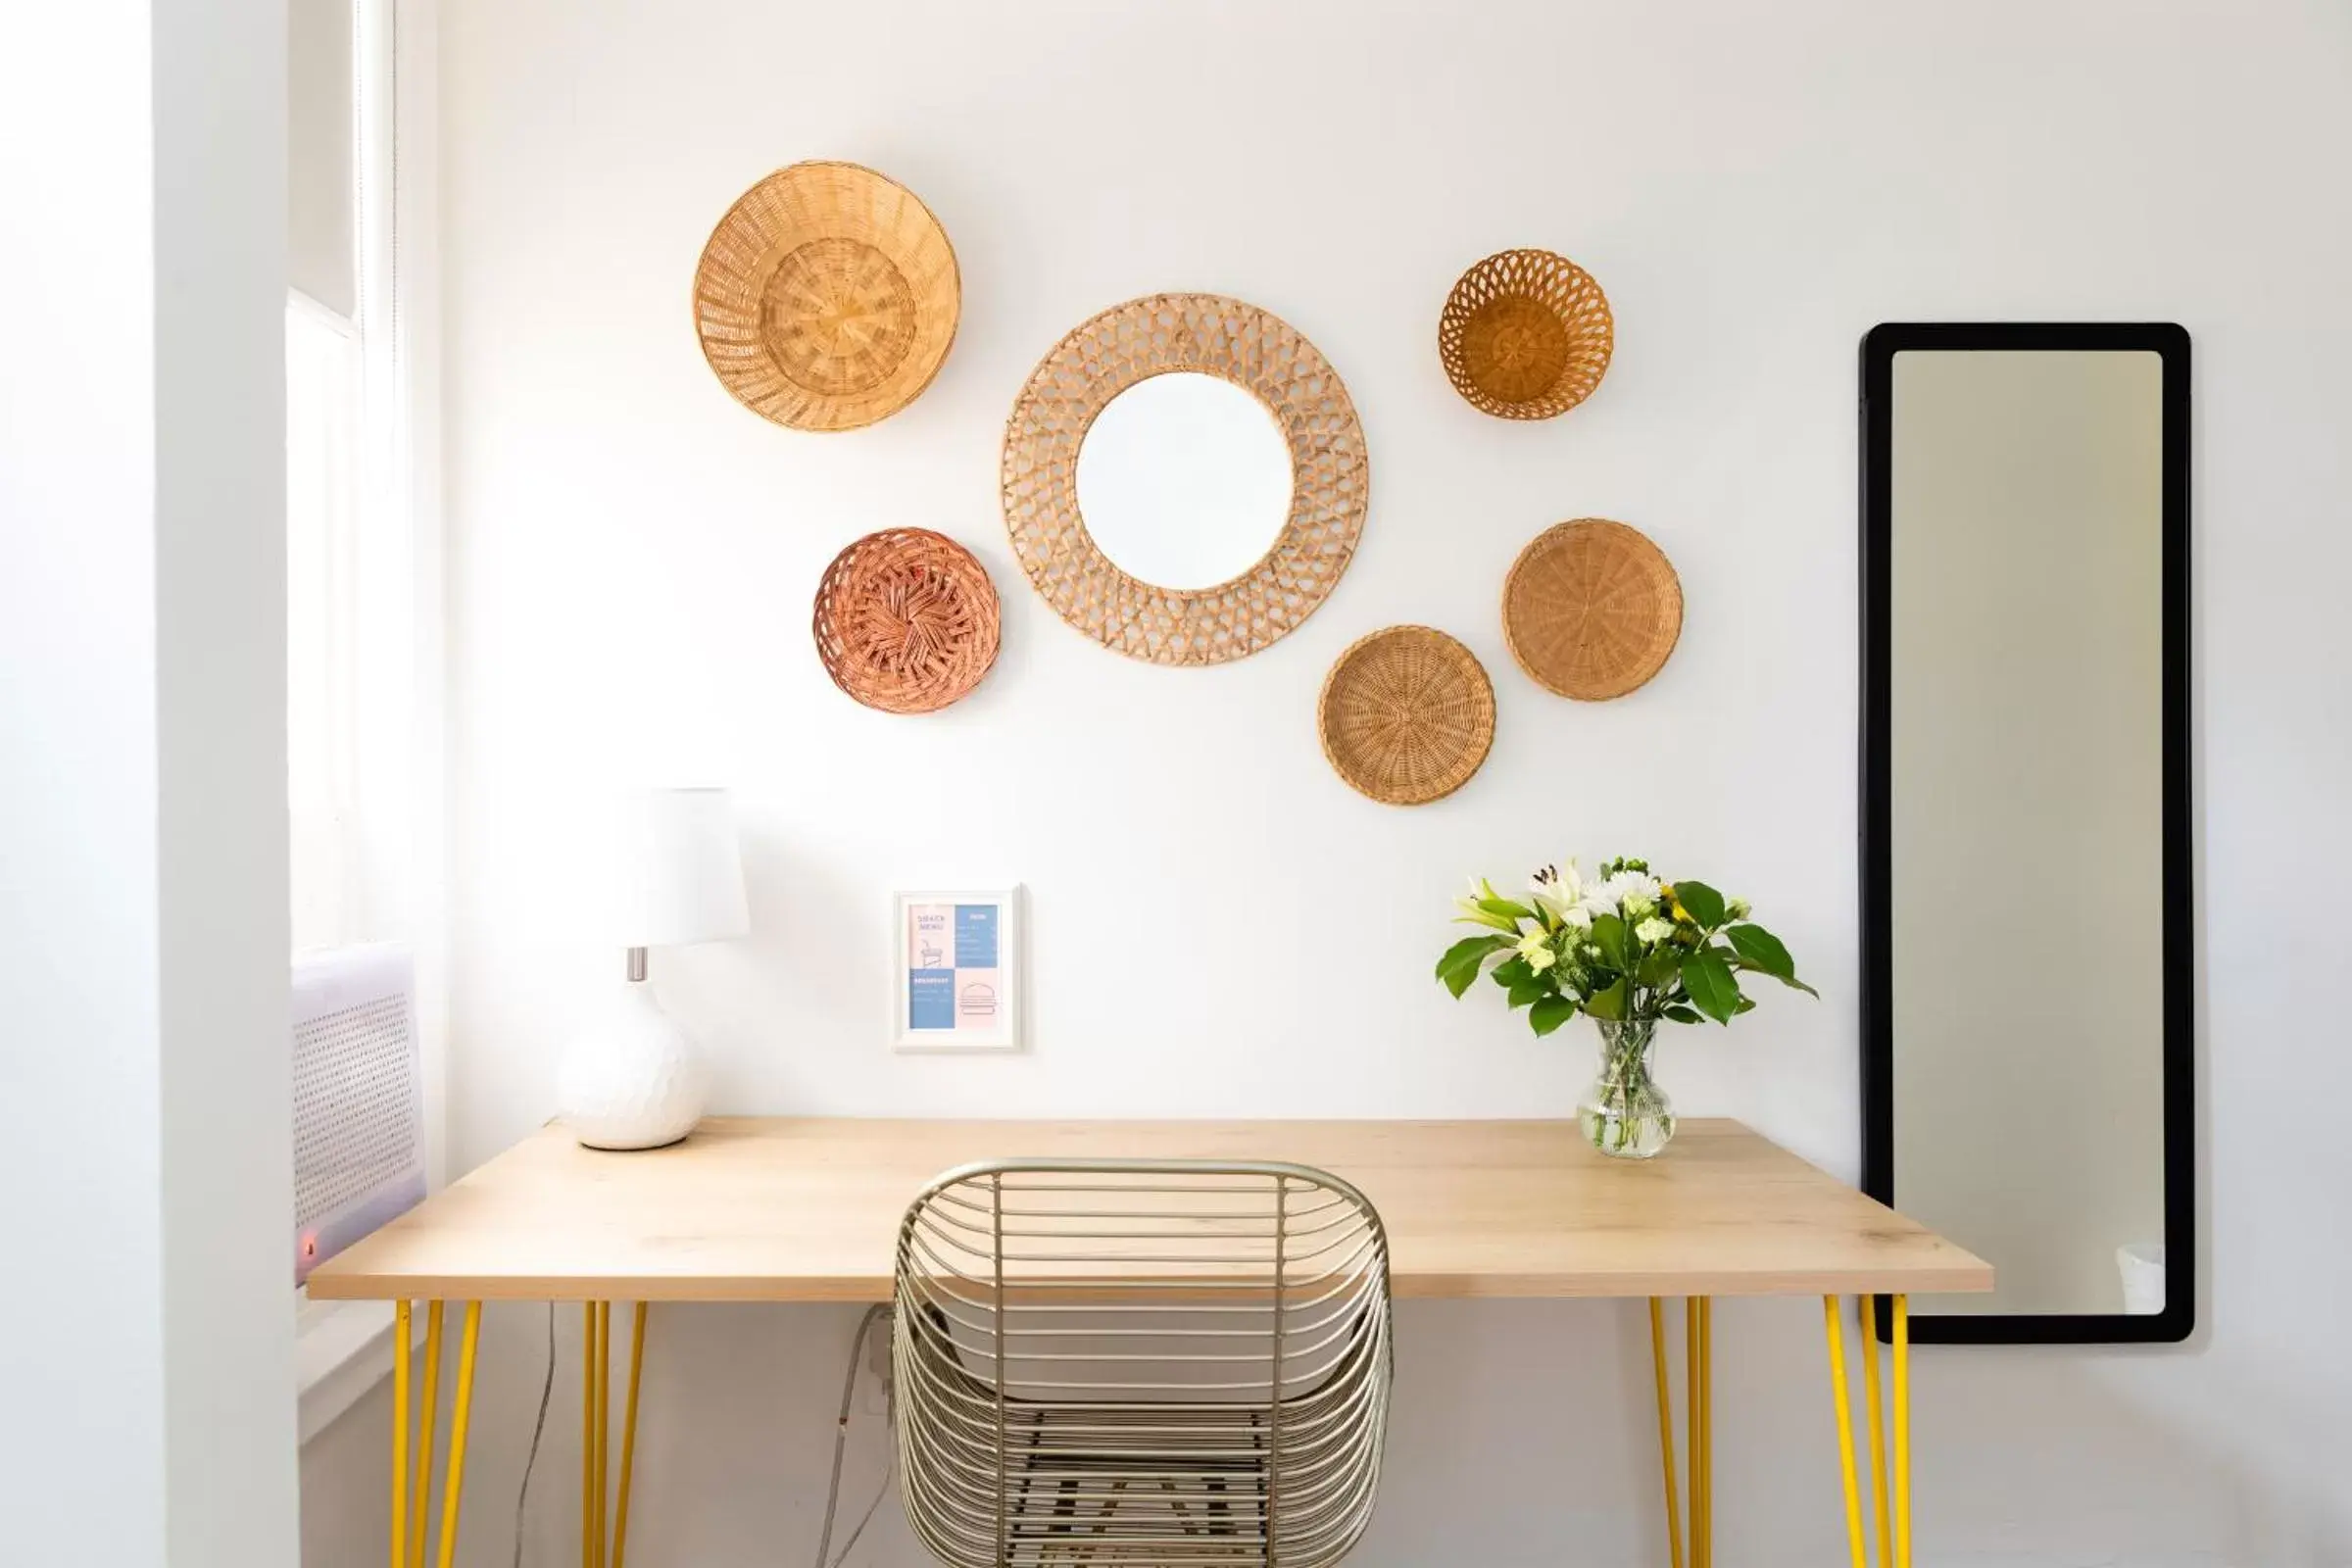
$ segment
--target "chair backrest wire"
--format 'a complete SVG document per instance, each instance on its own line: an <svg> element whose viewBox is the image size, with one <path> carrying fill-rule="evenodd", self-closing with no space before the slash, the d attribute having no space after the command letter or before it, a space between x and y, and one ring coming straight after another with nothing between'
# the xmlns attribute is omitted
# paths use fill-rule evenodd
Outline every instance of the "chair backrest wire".
<svg viewBox="0 0 2352 1568"><path fill-rule="evenodd" d="M1139 1568L1208 1563L1321 1568L1344 1556L1368 1523L1377 1483L1392 1369L1388 1243L1377 1212L1357 1190L1320 1170L1283 1163L1029 1159L986 1162L942 1174L909 1206L897 1237L894 1351L903 1497L916 1534L950 1568L1006 1568L1067 1561Z"/></svg>

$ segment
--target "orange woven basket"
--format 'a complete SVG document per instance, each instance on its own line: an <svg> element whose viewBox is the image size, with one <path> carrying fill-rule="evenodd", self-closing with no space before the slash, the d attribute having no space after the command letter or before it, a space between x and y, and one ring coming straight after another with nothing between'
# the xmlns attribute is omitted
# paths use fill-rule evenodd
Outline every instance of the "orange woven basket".
<svg viewBox="0 0 2352 1568"><path fill-rule="evenodd" d="M893 713L923 713L945 708L971 692L991 668L1000 646L1000 602L984 566L964 548L940 533L919 529L895 529L871 533L844 549L827 567L815 595L813 632L820 659L837 687L862 705Z"/></svg>
<svg viewBox="0 0 2352 1568"><path fill-rule="evenodd" d="M1495 416L1524 419L1550 418L1582 403L1599 385L1613 354L1613 318L1606 297L1589 272L1564 257L1540 249L1513 249L1483 259L1460 277L1444 305L1439 331L1440 357L1453 385L1473 406Z"/></svg>

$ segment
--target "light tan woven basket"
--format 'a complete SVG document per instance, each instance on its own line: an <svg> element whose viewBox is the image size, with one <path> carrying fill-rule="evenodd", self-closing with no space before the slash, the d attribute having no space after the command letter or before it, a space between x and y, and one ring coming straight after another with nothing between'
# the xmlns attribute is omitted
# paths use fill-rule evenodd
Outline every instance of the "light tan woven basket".
<svg viewBox="0 0 2352 1568"><path fill-rule="evenodd" d="M1017 398L1005 429L1002 468L1002 506L1015 555L1037 591L1074 628L1119 653L1159 664L1213 664L1254 654L1295 629L1324 601L1348 564L1364 521L1369 482L1364 437L1349 398L1336 371L1307 339L1273 314L1242 301L1202 293L1139 298L1103 312L1073 330L1042 361ZM1271 549L1248 573L1209 589L1170 589L1136 579L1113 564L1089 533L1077 504L1078 452L1095 417L1117 394L1152 375L1179 370L1214 372L1258 397L1280 426L1293 458L1294 489L1288 521Z"/></svg>
<svg viewBox="0 0 2352 1568"><path fill-rule="evenodd" d="M868 425L907 405L932 381L949 352L959 318L959 276L955 254L939 221L911 192L871 170L842 162L808 162L778 170L744 194L723 217L706 245L695 279L695 318L705 356L728 391L748 407L779 424L817 432Z"/></svg>
<svg viewBox="0 0 2352 1568"><path fill-rule="evenodd" d="M1373 632L1347 648L1327 675L1318 702L1318 726L1324 755L1344 781L1372 800L1394 805L1423 805L1451 794L1476 773L1492 747L1496 710L1490 679L1475 656L1452 636L1422 625L1397 625Z"/></svg>
<svg viewBox="0 0 2352 1568"><path fill-rule="evenodd" d="M1534 679L1555 694L1586 701L1607 700L1633 692L1659 672L1677 644L1683 617L1683 597L1678 576L1662 552L1639 530L1613 520L1587 518L1560 523L1544 531L1524 549L1505 577L1502 608L1505 637L1515 661Z"/></svg>
<svg viewBox="0 0 2352 1568"><path fill-rule="evenodd" d="M966 549L941 534L923 529L893 529L869 534L844 549L827 567L814 598L813 635L824 667L840 689L864 706L895 713L923 713L945 708L969 693L991 668L1000 645L1000 599L983 565Z"/></svg>
<svg viewBox="0 0 2352 1568"><path fill-rule="evenodd" d="M1498 417L1544 419L1564 413L1591 395L1605 374L1613 350L1613 319L1606 297L1591 274L1564 257L1541 249L1514 249L1488 257L1466 271L1453 287L1442 312L1439 333L1440 357L1453 385L1473 406Z"/></svg>

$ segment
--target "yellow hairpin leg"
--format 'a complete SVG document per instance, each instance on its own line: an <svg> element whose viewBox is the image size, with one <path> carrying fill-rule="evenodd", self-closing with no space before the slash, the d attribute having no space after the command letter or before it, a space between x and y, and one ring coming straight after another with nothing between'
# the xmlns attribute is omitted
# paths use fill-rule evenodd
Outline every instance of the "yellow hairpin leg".
<svg viewBox="0 0 2352 1568"><path fill-rule="evenodd" d="M1892 1364L1895 1568L1911 1568L1912 1539L1909 1437L1908 1311L1906 1295L1893 1296Z"/></svg>
<svg viewBox="0 0 2352 1568"><path fill-rule="evenodd" d="M611 1302L599 1302L597 1306L596 1341L597 1378L596 1400L596 1452L594 1474L596 1504L596 1568L607 1568L609 1517L608 1465L610 1450L611 1358Z"/></svg>
<svg viewBox="0 0 2352 1568"><path fill-rule="evenodd" d="M416 1420L416 1453L411 1497L407 1568L421 1568L425 1556L427 1508L432 1473L432 1458L438 1407L438 1383L445 1305L437 1299L427 1304L426 1335L421 1390Z"/></svg>
<svg viewBox="0 0 2352 1568"><path fill-rule="evenodd" d="M1839 1300L1837 1296L1824 1296L1827 1344L1838 1428L1838 1438L1852 1568L1868 1568L1854 1449Z"/></svg>
<svg viewBox="0 0 2352 1568"><path fill-rule="evenodd" d="M1873 1487L1873 1515L1879 1568L1889 1568L1892 1562L1889 1528L1887 1454L1882 1397L1882 1383L1878 1346L1876 1297L1866 1294L1859 1298L1861 1330L1860 1339L1863 1357Z"/></svg>
<svg viewBox="0 0 2352 1568"><path fill-rule="evenodd" d="M406 1537L409 1515L407 1495L409 1480L408 1450L410 1434L409 1392L411 1357L411 1303L404 1298L396 1302L393 1388L393 1422L390 1548L389 1568L409 1568Z"/></svg>
<svg viewBox="0 0 2352 1568"><path fill-rule="evenodd" d="M1702 1296L1687 1302L1687 1314L1695 1319L1696 1362L1691 1384L1690 1453L1690 1460L1691 1500L1690 1568L1712 1568L1712 1300Z"/></svg>
<svg viewBox="0 0 2352 1568"><path fill-rule="evenodd" d="M1681 1513L1677 1485L1670 1379L1664 1334L1664 1311L1661 1298L1651 1297L1647 1305L1656 1392L1660 1448L1672 1568L1685 1568Z"/></svg>
<svg viewBox="0 0 2352 1568"><path fill-rule="evenodd" d="M480 1301L466 1303L461 1342L450 1448L443 1485L444 1495L437 1568L453 1568L458 1538L480 1319Z"/></svg>
<svg viewBox="0 0 2352 1568"><path fill-rule="evenodd" d="M595 1568L595 1535L598 1501L595 1486L596 1402L596 1305L584 1302L583 1339L581 1476L581 1523L582 1568Z"/></svg>
<svg viewBox="0 0 2352 1568"><path fill-rule="evenodd" d="M617 1509L612 1540L612 1568L623 1568L633 1477L633 1460L639 1391L647 1328L647 1304L641 1301L634 1304L627 1388L624 1411Z"/></svg>

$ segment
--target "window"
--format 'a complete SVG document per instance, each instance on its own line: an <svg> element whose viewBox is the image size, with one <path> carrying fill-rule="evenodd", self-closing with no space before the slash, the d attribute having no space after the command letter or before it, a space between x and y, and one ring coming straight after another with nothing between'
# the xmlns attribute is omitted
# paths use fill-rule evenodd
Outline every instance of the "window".
<svg viewBox="0 0 2352 1568"><path fill-rule="evenodd" d="M396 159L398 102L430 103L430 53L401 57L396 0L288 0L288 294L285 314L287 510L287 729L291 928L296 954L395 942L409 949L416 982L415 1033L423 1058L424 1169L438 1183L441 1069L438 825L440 631L436 523L413 502L432 490L411 479L412 341L430 337L413 330L396 269L398 218L404 202L426 211L430 194L403 183ZM307 1437L366 1390L388 1364L390 1313L367 1303L304 1303L298 1323L303 1434Z"/></svg>
<svg viewBox="0 0 2352 1568"><path fill-rule="evenodd" d="M297 951L352 944L389 933L369 931L359 890L357 701L356 521L360 514L361 343L357 325L300 293L291 296L286 313L288 717L289 804L291 825L290 891L293 942Z"/></svg>

